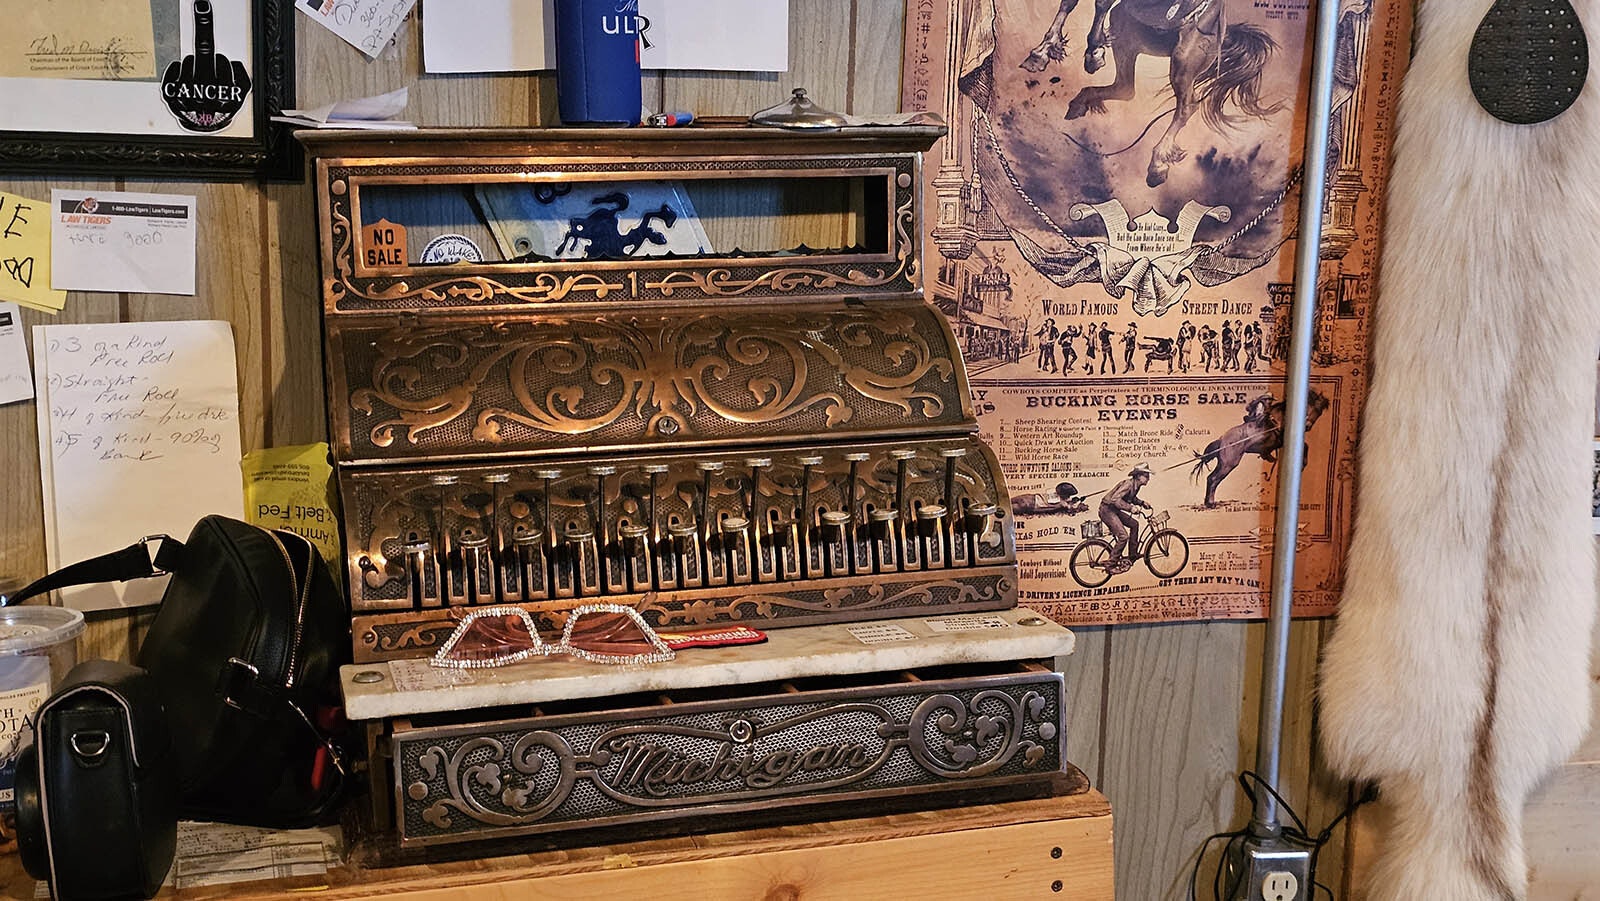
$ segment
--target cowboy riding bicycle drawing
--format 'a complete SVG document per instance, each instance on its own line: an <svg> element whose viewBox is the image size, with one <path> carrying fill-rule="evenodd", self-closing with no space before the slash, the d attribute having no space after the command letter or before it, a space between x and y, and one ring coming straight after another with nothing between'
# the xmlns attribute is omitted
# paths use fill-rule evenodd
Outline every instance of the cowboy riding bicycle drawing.
<svg viewBox="0 0 1600 901"><path fill-rule="evenodd" d="M1189 543L1181 533L1168 526L1170 515L1165 511L1157 513L1150 504L1139 497L1139 492L1153 477L1152 468L1142 463L1130 469L1128 477L1102 496L1099 505L1099 521L1087 520L1082 527L1083 538L1071 555L1069 569L1074 579L1085 588L1100 587L1116 575L1126 572L1142 558L1152 574L1161 579L1173 578L1185 568L1189 559Z"/></svg>

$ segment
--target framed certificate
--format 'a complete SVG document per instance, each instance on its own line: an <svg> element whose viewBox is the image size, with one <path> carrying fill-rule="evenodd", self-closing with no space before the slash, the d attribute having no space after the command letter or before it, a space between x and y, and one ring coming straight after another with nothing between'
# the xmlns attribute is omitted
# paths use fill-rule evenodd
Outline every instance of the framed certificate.
<svg viewBox="0 0 1600 901"><path fill-rule="evenodd" d="M300 156L286 126L269 122L269 117L294 104L292 0L0 0L0 92L0 173L47 172L56 175L151 175L223 179L300 177Z"/></svg>

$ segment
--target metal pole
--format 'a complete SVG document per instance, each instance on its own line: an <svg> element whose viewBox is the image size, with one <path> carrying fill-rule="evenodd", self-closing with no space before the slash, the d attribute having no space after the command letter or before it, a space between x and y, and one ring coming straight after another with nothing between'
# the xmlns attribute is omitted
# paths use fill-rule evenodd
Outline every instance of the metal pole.
<svg viewBox="0 0 1600 901"><path fill-rule="evenodd" d="M1341 0L1319 0L1306 130L1294 282L1292 335L1287 369L1276 503L1270 611L1263 667L1256 770L1265 783L1275 788L1279 782L1285 688L1297 536L1313 331L1315 319L1330 128L1337 25ZM1257 836L1278 836L1281 832L1276 801L1263 790L1256 796L1250 831Z"/></svg>

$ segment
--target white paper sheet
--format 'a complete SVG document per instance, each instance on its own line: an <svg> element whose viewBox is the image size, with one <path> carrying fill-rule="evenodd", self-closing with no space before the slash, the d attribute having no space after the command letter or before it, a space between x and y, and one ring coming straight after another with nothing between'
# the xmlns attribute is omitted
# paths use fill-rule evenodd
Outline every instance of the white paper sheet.
<svg viewBox="0 0 1600 901"><path fill-rule="evenodd" d="M338 865L342 855L342 833L338 827L284 830L184 821L179 823L175 860L166 883L180 890L204 886L325 874L330 867Z"/></svg>
<svg viewBox="0 0 1600 901"><path fill-rule="evenodd" d="M408 87L403 87L384 94L345 100L311 109L286 109L282 115L269 117L274 121L315 128L400 129L416 129L414 123L396 119L404 109L408 101Z"/></svg>
<svg viewBox="0 0 1600 901"><path fill-rule="evenodd" d="M915 640L916 636L902 627L891 623L874 623L863 625L847 627L846 631L862 643L870 645L876 644Z"/></svg>
<svg viewBox="0 0 1600 901"><path fill-rule="evenodd" d="M194 295L195 291L196 247L196 196L52 189L51 259L52 288L66 290Z"/></svg>
<svg viewBox="0 0 1600 901"><path fill-rule="evenodd" d="M1003 617L993 614L966 614L923 620L924 625L928 626L933 633L961 633L1010 629L1010 624Z"/></svg>
<svg viewBox="0 0 1600 901"><path fill-rule="evenodd" d="M397 691L424 691L469 684L476 681L470 670L433 666L430 658L418 659L396 660L390 662L390 676Z"/></svg>
<svg viewBox="0 0 1600 901"><path fill-rule="evenodd" d="M174 860L163 885L180 890L242 882L325 875L330 868L340 864L343 854L342 830L337 826L303 829L281 830L188 821L180 821L177 826L177 845ZM46 901L51 898L47 882L38 881L34 898ZM305 886L301 891L312 892L318 887Z"/></svg>
<svg viewBox="0 0 1600 901"><path fill-rule="evenodd" d="M783 72L788 69L788 0L639 0L640 14L650 21L644 35L650 45L642 50L641 63L643 69L753 71Z"/></svg>
<svg viewBox="0 0 1600 901"><path fill-rule="evenodd" d="M143 535L166 534L182 540L200 517L212 513L243 517L237 379L233 340L228 322L167 322L37 326L33 330L39 400L41 475L45 503L47 561L51 569L124 547ZM158 578L62 590L65 605L92 610L158 603L166 581Z"/></svg>
<svg viewBox="0 0 1600 901"><path fill-rule="evenodd" d="M39 457L42 491L42 505L44 525L47 571L53 571L61 567L55 552L57 546L53 468L51 454L44 452L49 445L50 423L50 412L47 373L48 360L42 350L43 344L39 334L40 326L34 326L34 362L36 433L39 438L40 450Z"/></svg>
<svg viewBox="0 0 1600 901"><path fill-rule="evenodd" d="M0 302L0 406L34 397L33 379L29 368L20 315L20 305L9 302Z"/></svg>
<svg viewBox="0 0 1600 901"><path fill-rule="evenodd" d="M416 0L300 0L296 4L300 11L373 59L377 58L386 47L415 4Z"/></svg>
<svg viewBox="0 0 1600 901"><path fill-rule="evenodd" d="M639 14L650 22L640 60L644 69L751 71L779 72L788 70L788 0L639 0ZM422 23L425 72L436 73L548 70L555 67L554 0L426 0Z"/></svg>
<svg viewBox="0 0 1600 901"><path fill-rule="evenodd" d="M553 22L553 0L425 0L422 15L422 39L425 71L429 73L458 73L527 71L553 68L556 57Z"/></svg>

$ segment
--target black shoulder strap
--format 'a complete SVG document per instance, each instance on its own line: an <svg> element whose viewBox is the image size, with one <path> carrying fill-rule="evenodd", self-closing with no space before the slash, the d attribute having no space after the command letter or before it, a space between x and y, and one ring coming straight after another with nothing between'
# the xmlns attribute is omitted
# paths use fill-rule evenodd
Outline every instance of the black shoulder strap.
<svg viewBox="0 0 1600 901"><path fill-rule="evenodd" d="M13 596L0 596L0 606L14 605L34 596L65 587L114 581L119 582L165 574L177 568L184 545L166 534L142 537L138 542L123 549L72 564L33 582ZM153 542L159 542L153 554L149 546Z"/></svg>

